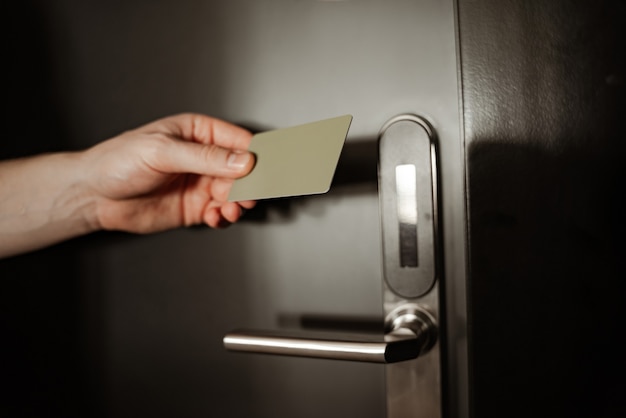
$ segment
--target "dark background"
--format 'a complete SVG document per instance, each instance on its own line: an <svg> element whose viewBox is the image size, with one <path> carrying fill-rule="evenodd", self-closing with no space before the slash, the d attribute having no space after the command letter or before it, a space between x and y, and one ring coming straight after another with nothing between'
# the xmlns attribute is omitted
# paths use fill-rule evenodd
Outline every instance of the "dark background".
<svg viewBox="0 0 626 418"><path fill-rule="evenodd" d="M40 251L0 261L0 381L0 415L5 417L38 416L78 417L90 410L95 412L98 408L93 408L97 391L91 385L89 369L94 366L89 362L81 325L80 280L76 257L82 241L79 239ZM71 149L68 138L57 112L62 99L51 81L51 59L54 52L49 50L41 4L36 1L4 2L2 17L4 83L3 130L0 158L5 159Z"/></svg>

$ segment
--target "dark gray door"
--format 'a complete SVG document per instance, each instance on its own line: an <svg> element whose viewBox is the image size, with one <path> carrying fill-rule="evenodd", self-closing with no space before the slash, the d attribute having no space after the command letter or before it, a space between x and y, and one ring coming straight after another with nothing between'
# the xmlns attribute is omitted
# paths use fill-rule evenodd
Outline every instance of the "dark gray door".
<svg viewBox="0 0 626 418"><path fill-rule="evenodd" d="M440 416L440 398L429 398L427 415L413 402L397 407L398 395L410 401L413 396L401 387L386 387L385 372L402 376L401 366L226 353L221 337L237 326L281 329L306 316L381 323L384 311L384 280L377 172L379 135L386 123L401 114L417 115L431 127L437 146L439 208L441 276L421 293L406 296L409 301L423 297L436 305L445 297L449 325L441 330L442 355L431 362L445 361L453 380L443 376L432 382L433 393L440 397L444 383L451 416L466 416L465 271L465 231L463 162L454 1L348 1L282 0L260 1L140 1L95 3L70 0L32 6L39 18L51 100L67 147L85 147L161 116L184 111L201 112L260 130L284 127L348 113L355 116L332 190L327 195L262 203L241 223L223 232L197 228L140 237L103 233L74 243L69 254L78 297L76 334L81 354L75 375L95 383L82 391L90 397L78 411L104 416L335 417L384 417L389 405L396 405L388 416Z"/></svg>
<svg viewBox="0 0 626 418"><path fill-rule="evenodd" d="M469 256L468 300L471 404L474 417L506 416L511 417L617 417L626 414L623 397L626 387L626 364L620 339L626 317L623 207L625 146L623 120L626 113L625 70L626 10L623 2L535 2L497 1L458 1L464 107L470 241Z"/></svg>

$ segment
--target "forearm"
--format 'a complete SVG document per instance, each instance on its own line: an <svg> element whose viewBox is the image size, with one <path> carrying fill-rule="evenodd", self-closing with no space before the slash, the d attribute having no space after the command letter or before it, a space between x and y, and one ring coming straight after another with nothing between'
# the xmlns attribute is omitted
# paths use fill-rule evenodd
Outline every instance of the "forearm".
<svg viewBox="0 0 626 418"><path fill-rule="evenodd" d="M98 228L95 213L95 200L84 183L85 174L79 153L57 153L22 159L0 162L0 258L38 249L57 242L93 231Z"/></svg>

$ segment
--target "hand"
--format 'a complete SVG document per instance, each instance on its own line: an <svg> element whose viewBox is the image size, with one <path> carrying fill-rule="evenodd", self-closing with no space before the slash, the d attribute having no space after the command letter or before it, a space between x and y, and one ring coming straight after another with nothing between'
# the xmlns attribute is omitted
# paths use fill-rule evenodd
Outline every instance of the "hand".
<svg viewBox="0 0 626 418"><path fill-rule="evenodd" d="M161 119L103 142L84 152L82 159L85 164L86 182L96 197L96 219L100 228L140 233L154 232L181 226L187 226L204 223L211 227L225 227L238 220L245 209L250 209L255 205L255 201L227 202L227 197L234 179L245 176L254 166L254 156L247 151L252 135L248 131L223 121L196 114L184 114Z"/></svg>

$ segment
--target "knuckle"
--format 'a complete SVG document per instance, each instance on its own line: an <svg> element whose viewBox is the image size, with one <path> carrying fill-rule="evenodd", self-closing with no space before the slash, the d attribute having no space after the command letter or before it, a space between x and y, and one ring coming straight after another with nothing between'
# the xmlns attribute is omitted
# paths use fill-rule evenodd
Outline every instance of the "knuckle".
<svg viewBox="0 0 626 418"><path fill-rule="evenodd" d="M224 149L218 146L214 145L208 145L203 147L201 151L203 159L209 163L214 164L218 163L219 164L224 164L226 161L226 153Z"/></svg>

